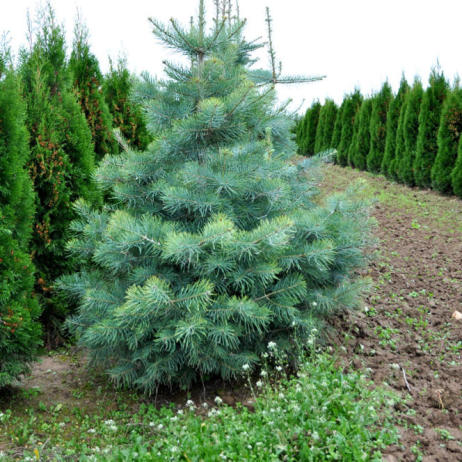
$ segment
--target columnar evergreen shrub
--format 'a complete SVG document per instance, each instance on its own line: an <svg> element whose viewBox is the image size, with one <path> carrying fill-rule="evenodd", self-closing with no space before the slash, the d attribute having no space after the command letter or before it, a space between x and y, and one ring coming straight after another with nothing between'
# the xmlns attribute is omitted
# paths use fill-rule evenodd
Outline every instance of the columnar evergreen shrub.
<svg viewBox="0 0 462 462"><path fill-rule="evenodd" d="M385 82L380 92L374 96L370 124L370 148L367 157L367 168L369 171L377 173L381 171L381 166L385 150L387 117L390 104L393 97L392 90L388 82Z"/></svg>
<svg viewBox="0 0 462 462"><path fill-rule="evenodd" d="M419 128L419 115L423 93L423 89L420 80L416 80L412 88L409 93L406 105L406 111L404 115L404 149L397 158L397 175L399 180L411 186L415 184L413 167L416 155L417 140Z"/></svg>
<svg viewBox="0 0 462 462"><path fill-rule="evenodd" d="M361 106L363 99L358 89L354 93L346 97L342 115L342 123L341 121L342 129L339 144L337 150L337 163L343 166L346 166L348 161L348 154L351 142L353 137L355 120Z"/></svg>
<svg viewBox="0 0 462 462"><path fill-rule="evenodd" d="M405 142L405 119L409 97L410 90L406 95L400 111L396 133L395 152L393 157L390 162L388 172L388 176L396 180L399 180L399 169L401 160L404 156L406 147Z"/></svg>
<svg viewBox="0 0 462 462"><path fill-rule="evenodd" d="M366 161L370 148L370 122L373 103L373 98L369 98L364 100L361 106L360 111L358 116L357 131L354 136L353 141L350 146L348 159L350 165L362 170L366 170Z"/></svg>
<svg viewBox="0 0 462 462"><path fill-rule="evenodd" d="M310 110L310 108L308 108L305 113L303 117L298 121L296 128L296 135L295 139L297 146L297 153L298 153L302 155L304 154L303 149L304 151L304 141L306 137L307 125L308 117L307 117Z"/></svg>
<svg viewBox="0 0 462 462"><path fill-rule="evenodd" d="M151 140L146 126L146 121L139 103L134 100L133 95L134 80L131 75L127 67L127 62L123 59L119 59L115 65L111 60L109 73L105 76L103 88L106 100L113 119L113 126L119 129L125 140L132 147L143 151ZM164 108L167 112L169 108Z"/></svg>
<svg viewBox="0 0 462 462"><path fill-rule="evenodd" d="M88 31L85 25L78 21L75 26L73 47L69 62L70 71L74 89L91 131L93 144L97 162L107 153L116 153L118 150L118 144L112 132L112 117L107 104L101 87L103 80L98 61L95 56L91 53L88 41Z"/></svg>
<svg viewBox="0 0 462 462"><path fill-rule="evenodd" d="M345 104L345 99L344 99L337 112L332 135L332 139L329 147L336 149L338 148L340 141L342 129L342 122L343 112Z"/></svg>
<svg viewBox="0 0 462 462"><path fill-rule="evenodd" d="M304 137L302 143L302 154L308 156L312 156L316 153L315 148L317 127L318 125L321 108L321 104L317 101L312 104L312 105L307 113L305 122L304 133Z"/></svg>
<svg viewBox="0 0 462 462"><path fill-rule="evenodd" d="M451 90L444 102L442 110L440 125L437 138L438 150L431 172L432 187L440 192L449 194L452 193L451 174L454 167L457 156L459 140L462 129L462 90L457 82L454 89Z"/></svg>
<svg viewBox="0 0 462 462"><path fill-rule="evenodd" d="M34 209L34 194L26 166L30 153L28 143L28 135L25 123L25 109L21 97L18 76L7 67L8 55L3 51L0 55L0 388L11 383L17 377L28 370L28 364L35 356L41 340L41 329L37 319L40 313L37 301L33 296L34 270L28 250L32 229Z"/></svg>
<svg viewBox="0 0 462 462"><path fill-rule="evenodd" d="M160 383L184 385L212 373L229 379L258 362L258 354L266 350L269 342L275 342L280 350L289 352L306 337L324 316L355 305L358 292L362 286L352 271L363 262L368 237L366 209L349 193L328 197L322 206L315 200L318 158L294 161L295 146L290 133L292 120L275 107L274 83L294 80L280 77L276 71L250 70L250 53L256 46L241 38L242 22L236 19L219 21L208 32L205 27L203 1L198 21L185 28L174 21L167 27L152 19L155 36L190 58L190 66L169 65L169 80L155 82L149 91L145 82L143 92L154 96L146 105L154 139L144 153L128 151L118 156L106 157L96 174L102 187L110 189L116 200L101 211L93 210L82 201L78 204L80 219L72 225L77 237L69 243L68 250L87 264L83 270L60 281L69 294L80 302L79 312L68 324L95 363L103 364L117 383L153 392ZM169 107L169 118L164 117L165 108Z"/></svg>
<svg viewBox="0 0 462 462"><path fill-rule="evenodd" d="M59 276L75 269L74 260L68 257L65 250L65 245L70 236L69 231L69 223L76 216L72 204L80 196L91 202L98 201L98 194L91 178L94 167L94 154L91 133L81 108L72 89L69 71L66 60L64 34L62 28L56 24L53 11L49 8L42 12L42 18L31 49L22 52L20 69L24 86L24 96L27 106L27 125L30 132L30 142L31 156L29 163L30 173L37 196L32 249L33 260L37 269L37 278L35 288L44 309L42 319L49 335L48 340L51 344L58 339L59 323L68 307L57 297L53 288L53 281Z"/></svg>
<svg viewBox="0 0 462 462"><path fill-rule="evenodd" d="M427 188L431 187L431 170L438 150L437 139L440 122L443 103L449 89L449 85L443 73L439 73L433 69L429 79L429 84L422 98L422 102L419 117L419 129L417 143L416 156L414 162L414 176L416 185Z"/></svg>
<svg viewBox="0 0 462 462"><path fill-rule="evenodd" d="M396 149L397 131L402 105L404 104L405 98L409 90L409 86L403 75L397 95L392 99L387 116L385 150L381 165L381 172L390 177L394 177L394 161Z"/></svg>
<svg viewBox="0 0 462 462"><path fill-rule="evenodd" d="M334 126L338 109L337 106L333 100L327 99L322 107L319 118L319 121L316 134L315 151L317 153L324 151L332 147L331 145Z"/></svg>
<svg viewBox="0 0 462 462"><path fill-rule="evenodd" d="M455 164L454 168L451 173L451 183L454 194L462 198L462 144L459 139L458 151L458 155Z"/></svg>

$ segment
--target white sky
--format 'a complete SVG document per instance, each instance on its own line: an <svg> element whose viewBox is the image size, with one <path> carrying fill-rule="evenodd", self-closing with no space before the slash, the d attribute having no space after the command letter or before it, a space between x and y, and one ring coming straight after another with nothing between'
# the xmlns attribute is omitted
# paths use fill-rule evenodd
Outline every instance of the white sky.
<svg viewBox="0 0 462 462"><path fill-rule="evenodd" d="M365 95L378 89L387 78L393 88L397 89L402 71L410 81L416 74L421 76L425 85L431 68L438 60L446 75L452 79L462 67L461 32L462 0L240 0L241 16L248 19L246 38L266 37L265 6L269 6L274 20L274 40L278 57L287 73L324 74L328 77L322 82L279 88L280 99L293 98L295 108L305 99L304 108L314 100L329 97L341 102L344 94L352 91L356 85ZM65 25L71 44L72 30L77 7L89 28L92 51L98 56L103 72L108 69L108 56L117 57L122 51L127 57L130 70L137 73L146 70L155 75L162 75L162 60L170 55L153 37L147 17L152 16L164 21L174 16L184 23L196 12L198 0L53 0L58 20ZM38 4L37 0L0 0L0 31L10 31L13 50L25 43L26 17L27 8L33 13ZM267 64L267 55L260 51L261 64ZM206 0L209 12L213 13L213 0Z"/></svg>

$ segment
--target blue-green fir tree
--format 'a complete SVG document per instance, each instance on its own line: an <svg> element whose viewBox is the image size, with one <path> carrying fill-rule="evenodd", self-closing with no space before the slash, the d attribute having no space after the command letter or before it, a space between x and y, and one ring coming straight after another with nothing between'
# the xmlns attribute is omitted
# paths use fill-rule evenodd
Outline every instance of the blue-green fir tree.
<svg viewBox="0 0 462 462"><path fill-rule="evenodd" d="M275 106L275 84L301 80L280 75L270 40L271 71L252 68L251 52L259 46L242 38L243 21L236 18L218 18L210 29L206 28L204 6L201 0L198 19L185 28L173 20L166 26L152 19L155 36L190 59L189 66L166 62L167 80L145 79L138 96L145 101L154 140L144 153L128 151L104 159L95 176L103 188L110 190L115 199L101 211L94 210L81 200L77 206L81 218L72 224L76 237L67 247L84 265L80 272L61 280L62 287L81 304L77 314L67 323L87 349L93 362L105 366L116 383L153 393L160 384L185 386L205 376L218 375L226 379L240 375L244 365L254 366L270 341L276 343L281 350L290 352L308 336L323 316L354 306L363 284L352 271L364 262L364 247L368 242L368 216L363 204L354 199L354 191L329 197L319 206L317 157L294 160L296 147L290 132L293 122L283 108Z"/></svg>

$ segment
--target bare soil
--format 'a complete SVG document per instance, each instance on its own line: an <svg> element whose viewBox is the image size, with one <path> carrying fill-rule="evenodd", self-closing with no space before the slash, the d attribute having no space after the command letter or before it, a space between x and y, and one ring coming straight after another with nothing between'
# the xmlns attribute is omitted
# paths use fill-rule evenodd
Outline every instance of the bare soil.
<svg viewBox="0 0 462 462"><path fill-rule="evenodd" d="M345 363L359 369L369 369L375 384L390 387L407 400L396 408L399 417L400 443L386 450L384 461L462 461L462 322L450 317L455 310L462 312L462 201L452 197L445 197L431 191L415 190L391 183L382 177L329 165L323 186L331 191L342 190L357 179L367 179L366 196L378 199L371 212L378 222L375 231L378 241L376 257L363 273L373 280L373 289L364 301L365 309L347 314L333 323L337 333L332 337ZM48 405L58 402L69 408L78 407L87 412L105 412L111 405L115 410L122 401L135 409L147 398L114 390L103 374L90 374L85 367L85 358L81 352L69 350L43 357L34 367L31 375L10 393L22 408L36 407L39 400ZM225 386L220 380L196 388L191 393L162 391L156 399L158 405L174 402L181 405L190 398L197 402L207 401L211 404L218 393L230 406L240 401L252 409L252 402L244 385ZM38 397L28 392L35 389L39 390Z"/></svg>
<svg viewBox="0 0 462 462"><path fill-rule="evenodd" d="M439 195L431 191L414 190L391 183L382 177L330 165L325 182L329 189L342 189L355 178L366 178L369 184L369 193L379 198L372 211L378 223L375 233L379 240L376 258L365 273L373 279L373 290L365 301L365 309L360 312L349 313L338 323L341 330L348 332L344 355L356 368L370 368L375 384L385 384L407 398L407 402L399 407L401 443L386 450L386 461L462 461L462 322L451 317L455 310L462 311L462 201Z"/></svg>

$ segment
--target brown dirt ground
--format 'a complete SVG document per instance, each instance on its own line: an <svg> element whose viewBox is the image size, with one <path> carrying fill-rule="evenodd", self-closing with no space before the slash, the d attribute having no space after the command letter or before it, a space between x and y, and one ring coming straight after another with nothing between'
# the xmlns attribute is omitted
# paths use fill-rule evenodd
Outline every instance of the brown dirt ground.
<svg viewBox="0 0 462 462"><path fill-rule="evenodd" d="M333 339L339 346L344 361L357 368L370 368L372 378L377 385L385 383L408 400L397 407L401 439L400 444L386 449L384 461L462 461L462 362L462 321L456 321L450 316L455 310L462 311L462 201L455 198L444 197L430 191L415 190L391 183L382 177L329 165L324 185L329 191L342 190L356 179L365 178L368 183L366 194L378 198L372 212L378 223L375 233L378 238L377 257L363 273L373 279L373 289L365 301L368 310L347 314L335 324L339 329ZM96 375L87 373L83 354L70 350L44 357L34 367L31 375L12 391L15 400L26 408L36 406L37 399L48 404L59 402L70 408L76 405L87 412L105 412L109 402L116 409L121 401L136 409L144 398L115 390L102 374ZM193 390L191 394L161 392L156 400L158 405L174 402L181 405L190 397L196 402L207 401L211 404L218 392L230 406L239 401L252 408L248 392L242 385L226 386L219 380ZM18 390L30 390L35 387L41 390L38 397L17 396Z"/></svg>
<svg viewBox="0 0 462 462"><path fill-rule="evenodd" d="M370 368L375 384L385 383L407 399L406 404L399 406L401 443L386 450L386 461L462 461L462 321L455 321L451 316L455 310L462 311L462 201L455 198L444 197L430 191L415 190L391 183L382 177L329 165L325 183L329 189L342 189L355 178L366 178L369 184L369 193L379 198L372 211L378 225L375 232L379 240L377 256L365 273L373 279L373 289L365 301L366 311L347 314L341 323L341 328L350 332L344 356L357 368Z"/></svg>

